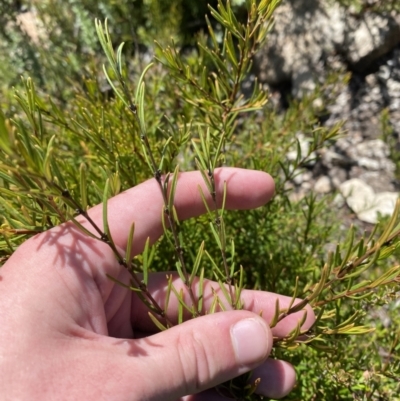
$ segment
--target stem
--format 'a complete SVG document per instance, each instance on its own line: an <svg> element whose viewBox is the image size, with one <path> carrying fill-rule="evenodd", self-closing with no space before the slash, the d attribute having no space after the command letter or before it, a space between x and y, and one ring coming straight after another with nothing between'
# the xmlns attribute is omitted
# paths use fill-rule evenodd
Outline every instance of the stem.
<svg viewBox="0 0 400 401"><path fill-rule="evenodd" d="M129 104L129 108L135 119L139 128L141 138L150 161L154 177L156 179L162 195L164 206L164 212L167 218L174 242L176 256L182 269L185 279L184 283L188 290L193 310L193 317L199 317L198 308L198 301L196 298L190 283L190 276L187 269L182 247L179 239L177 226L169 208L168 204L167 189L164 191L164 183L162 179L162 175L156 164L152 150L149 143L147 135L142 130L137 112L137 107L133 103L127 93L128 92L125 86L123 84L124 92L127 96Z"/></svg>
<svg viewBox="0 0 400 401"><path fill-rule="evenodd" d="M389 246L390 244L395 238L400 236L400 229L390 235L384 243L378 243L366 251L365 254L352 261L348 262L346 268L341 271L334 277L330 280L326 282L320 293L329 288L333 284L342 280L346 275L359 266L367 259L379 251L379 249L385 246ZM347 296L351 296L370 289L368 285L367 286L335 296L326 300L319 301L313 304L313 307L319 307ZM286 311L280 314L277 321L278 322L282 320L289 315L303 309L310 301L311 294L303 299L302 301ZM386 285L395 282L399 282L398 278L386 281L381 285ZM339 270L341 266L337 266L331 271Z"/></svg>
<svg viewBox="0 0 400 401"><path fill-rule="evenodd" d="M226 243L222 242L223 234L222 232L223 228L221 224L221 220L222 218L219 213L218 210L216 194L214 172L209 169L208 173L211 183L212 191L211 195L214 205L215 215L215 219L214 221L220 238L221 246L220 250L226 277L226 284L228 285L231 304L232 308L236 310L236 302L237 302L232 286L232 279L228 265L227 260L226 253L225 244Z"/></svg>

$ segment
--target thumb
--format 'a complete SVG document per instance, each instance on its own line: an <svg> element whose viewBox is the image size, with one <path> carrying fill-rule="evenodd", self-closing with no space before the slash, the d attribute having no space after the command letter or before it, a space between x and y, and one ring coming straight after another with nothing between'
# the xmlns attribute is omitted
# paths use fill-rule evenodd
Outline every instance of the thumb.
<svg viewBox="0 0 400 401"><path fill-rule="evenodd" d="M147 356L141 358L142 367L135 366L135 370L140 369L141 382L133 384L135 389L134 393L139 395L138 399L155 400L175 400L183 396L200 392L224 382L250 370L261 364L268 356L272 348L273 338L270 329L261 317L248 311L229 311L201 317L189 321L153 336L134 341L137 347L142 350L141 354ZM132 371L132 367L127 367L127 371Z"/></svg>

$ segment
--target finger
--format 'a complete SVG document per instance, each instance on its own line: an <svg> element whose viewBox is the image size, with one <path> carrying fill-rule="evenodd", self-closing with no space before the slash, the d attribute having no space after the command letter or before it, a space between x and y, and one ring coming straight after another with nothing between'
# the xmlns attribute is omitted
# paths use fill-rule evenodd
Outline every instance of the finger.
<svg viewBox="0 0 400 401"><path fill-rule="evenodd" d="M251 290L243 290L241 294L241 299L243 303L243 309L261 315L268 325L272 322L275 314L276 303L278 302L280 311L286 309L292 304L292 297L290 297L268 292ZM286 337L307 314L301 329L306 332L315 322L315 315L311 307L308 304L304 310L291 314L277 324L272 330L274 337ZM148 309L140 300L134 292L133 295L131 322L133 327L137 330L149 333L156 331L156 327L149 317L148 313ZM203 313L209 311L214 301L215 293L223 303L226 310L232 310L232 306L227 302L223 293L218 283L205 279L203 286ZM168 289L166 273L153 273L149 282L148 289L159 305L164 305ZM179 304L177 297L172 292L169 299L167 315L170 321L177 323ZM178 293L182 290L184 299L187 304L191 306L191 301L187 288L182 282L176 273L170 273L173 277L172 282ZM193 287L196 300L200 293L199 282L195 281ZM302 300L296 299L293 305L298 304ZM190 314L186 312L185 319L191 318Z"/></svg>
<svg viewBox="0 0 400 401"><path fill-rule="evenodd" d="M258 379L260 380L257 386L256 393L262 396L275 399L279 399L284 397L292 390L296 383L296 374L292 365L285 361L270 359L268 359L253 370L249 382L249 384ZM215 389L213 389L194 395L184 397L182 401L227 401L227 398Z"/></svg>
<svg viewBox="0 0 400 401"><path fill-rule="evenodd" d="M147 236L153 241L158 239L162 232L161 216L163 208L163 201L160 189L155 179L152 179L122 193L108 201L108 208L109 224L113 239L117 245L123 249L125 248L131 224L135 222L135 232L133 250L135 254L140 253L143 249ZM226 209L250 209L262 206L272 197L274 190L274 183L271 177L266 173L258 171L233 168L223 168L215 170L216 195L218 206L221 206L224 182L227 183ZM201 187L210 208L214 208L210 195L199 171L178 174L179 175L174 204L179 218L182 220L201 215L205 209L198 187ZM98 226L103 227L102 216L102 205L98 205L88 212ZM86 226L91 229L85 220L81 219Z"/></svg>
<svg viewBox="0 0 400 401"><path fill-rule="evenodd" d="M141 381L133 384L138 399L152 399L175 400L186 395L198 393L213 387L248 371L263 363L271 351L273 338L271 332L263 319L252 313L245 311L230 311L223 314L203 316L144 339L130 341L140 353L140 359L142 363L141 374ZM132 372L133 366L129 366L133 361L127 359L125 363L121 368L127 372Z"/></svg>
<svg viewBox="0 0 400 401"><path fill-rule="evenodd" d="M256 390L257 394L270 398L277 399L284 397L292 390L296 383L296 374L294 368L290 363L281 360L267 359L263 364L255 368L252 375L251 380L261 378Z"/></svg>

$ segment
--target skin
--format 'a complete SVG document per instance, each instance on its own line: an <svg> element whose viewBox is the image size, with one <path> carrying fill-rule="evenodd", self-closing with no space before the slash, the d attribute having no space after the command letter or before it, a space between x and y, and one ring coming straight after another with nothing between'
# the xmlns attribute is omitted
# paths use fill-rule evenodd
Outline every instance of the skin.
<svg viewBox="0 0 400 401"><path fill-rule="evenodd" d="M289 393L295 383L294 368L284 361L268 359L274 337L285 336L294 328L305 312L290 315L271 330L268 325L273 315L277 297L282 308L289 304L291 298L271 293L245 290L242 295L245 310L222 312L190 320L163 332L158 332L148 316L146 308L134 293L108 280L106 273L128 284L130 276L116 261L108 246L83 234L71 223L66 223L30 239L18 248L0 271L0 395L2 400L147 400L172 401L225 400L213 389L216 385L255 368L254 377L261 377L258 393L278 399ZM134 254L142 252L147 236L154 243L162 233L161 216L162 198L154 178L109 200L108 208L109 224L115 242L120 249L125 249L131 222L135 221ZM273 179L266 173L248 170L225 168L216 171L217 197L221 198L223 183L227 182L227 209L250 209L264 205L274 195ZM179 218L183 220L206 212L198 191L199 184L207 194L198 171L180 174L175 201ZM149 279L149 291L162 306L166 285L165 274L153 273ZM213 288L218 291L218 285L210 281L205 286L205 310L211 306ZM93 220L102 228L102 208L100 204L88 212ZM177 314L178 302L172 297L167 315L173 322ZM309 329L315 320L312 310L307 307L307 317L302 328ZM177 288L184 287L175 274L174 283ZM81 219L82 224L91 229L85 220Z"/></svg>

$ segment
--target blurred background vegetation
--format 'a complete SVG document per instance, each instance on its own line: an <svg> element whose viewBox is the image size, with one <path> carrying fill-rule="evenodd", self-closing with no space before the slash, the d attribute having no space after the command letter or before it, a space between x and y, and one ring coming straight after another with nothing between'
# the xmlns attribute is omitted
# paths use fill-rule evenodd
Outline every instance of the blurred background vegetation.
<svg viewBox="0 0 400 401"><path fill-rule="evenodd" d="M141 155L139 139L132 134L131 122L106 81L101 67L105 59L95 32L94 18L107 19L115 46L123 42L129 80L136 82L145 66L156 56L163 59L162 53L154 44L155 39L163 48L174 42L183 60L196 74L201 75L200 66L212 63L196 46L196 42L209 43L205 14L210 14L207 4L217 7L217 0L47 0L27 1L1 0L0 9L0 132L9 137L10 144L18 135L35 136L36 145L45 149L51 137L54 137L65 186L79 198L79 170L83 164L88 171L89 205L101 202L105 178L113 178L112 192L116 193L141 182L151 176ZM237 262L245 267L246 286L291 295L294 289L294 277L299 276L299 289L318 279L328 251L340 241L346 241L347 229L332 207L333 195L318 199L311 193L300 201L291 199L287 183L307 165L313 150L329 144L337 134L321 127L326 105L316 105L315 98L329 100L324 94L335 90L335 85L348 79L345 75L334 75L323 85L301 99L288 99L287 109L278 112L270 103L256 112L238 115L232 139L224 161L226 165L265 170L277 179L277 197L269 205L256 211L229 213L226 222L228 236L235 238ZM363 324L376 328L373 333L348 338L342 335L332 336L328 345L336 351L325 353L311 347L302 346L294 350L276 349L274 354L294 363L298 373L298 385L286 400L398 400L400 389L399 377L400 325L398 286L388 286L373 293L368 298L339 302L330 307L339 324L359 309ZM149 134L156 154L160 154L163 141L172 134L176 148L170 151L170 167L179 160L182 170L195 168L185 134L191 130L191 122L205 122L207 116L186 100L195 95L170 74L163 64L157 63L147 74L146 114ZM31 189L24 193L22 184L10 185L0 176L0 186L12 192L18 187L18 196L3 191L1 204L3 240L0 245L0 257L4 262L19 243L35 233L50 228L72 215L46 211L42 203L33 201ZM205 217L185 223L185 247L194 252L202 240L206 240L209 253L218 254ZM296 147L295 135L301 129L315 139L309 153L289 162L284 161L287 151ZM161 241L152 267L156 270L171 269L165 261L175 258L166 240ZM375 264L368 277L373 280L398 261L398 252L395 248L392 255ZM24 168L27 158L7 148L2 140L3 161ZM20 77L30 77L35 86L35 107L24 113L21 98L33 91L31 84ZM239 21L247 19L245 1L235 0L231 4ZM399 5L396 1L374 2L376 11ZM365 2L339 0L363 13ZM222 41L223 28L211 18L218 41ZM46 189L37 184L37 191Z"/></svg>

